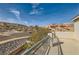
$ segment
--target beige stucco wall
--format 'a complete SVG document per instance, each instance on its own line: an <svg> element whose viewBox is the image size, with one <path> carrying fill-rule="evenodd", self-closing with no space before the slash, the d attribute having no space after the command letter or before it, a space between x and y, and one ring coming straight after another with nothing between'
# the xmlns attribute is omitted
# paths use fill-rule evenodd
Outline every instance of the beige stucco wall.
<svg viewBox="0 0 79 59"><path fill-rule="evenodd" d="M74 31L75 39L79 40L79 21L75 22L74 23Z"/></svg>
<svg viewBox="0 0 79 59"><path fill-rule="evenodd" d="M69 38L79 40L79 21L77 21L73 23L74 25L74 32L56 32L56 35L60 38Z"/></svg>
<svg viewBox="0 0 79 59"><path fill-rule="evenodd" d="M56 32L56 34L58 37L59 38L63 38L67 39L65 38L70 39L68 38L73 39L79 40L79 21L77 21L73 23L74 25L74 31L72 32ZM50 36L52 36L51 33Z"/></svg>
<svg viewBox="0 0 79 59"><path fill-rule="evenodd" d="M74 39L75 38L74 33L75 32L56 32L56 36L57 35L59 39Z"/></svg>
<svg viewBox="0 0 79 59"><path fill-rule="evenodd" d="M56 36L60 39L75 39L74 32L56 32ZM52 35L53 34L49 33L50 37L52 37Z"/></svg>

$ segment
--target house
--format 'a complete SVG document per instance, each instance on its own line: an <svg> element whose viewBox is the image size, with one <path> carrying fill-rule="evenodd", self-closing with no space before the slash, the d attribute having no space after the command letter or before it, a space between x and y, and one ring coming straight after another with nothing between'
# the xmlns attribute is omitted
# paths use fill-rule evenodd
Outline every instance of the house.
<svg viewBox="0 0 79 59"><path fill-rule="evenodd" d="M68 31L73 31L73 26L74 28L73 24L69 24L71 23L67 24L49 24L48 27L50 29L55 29L55 31L61 31L59 32L63 31L61 32Z"/></svg>
<svg viewBox="0 0 79 59"><path fill-rule="evenodd" d="M79 40L79 16L75 16L77 17L74 17L72 21L74 25L74 35L77 40Z"/></svg>

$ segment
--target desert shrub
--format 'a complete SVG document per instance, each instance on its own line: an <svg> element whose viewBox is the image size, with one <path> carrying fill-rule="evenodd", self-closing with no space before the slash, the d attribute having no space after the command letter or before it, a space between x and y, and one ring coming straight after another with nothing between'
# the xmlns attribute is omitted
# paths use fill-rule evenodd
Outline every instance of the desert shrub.
<svg viewBox="0 0 79 59"><path fill-rule="evenodd" d="M32 32L32 36L30 37L30 41L31 40L33 44L37 42L45 37L49 31L47 28L39 27L35 27L34 30L36 30Z"/></svg>

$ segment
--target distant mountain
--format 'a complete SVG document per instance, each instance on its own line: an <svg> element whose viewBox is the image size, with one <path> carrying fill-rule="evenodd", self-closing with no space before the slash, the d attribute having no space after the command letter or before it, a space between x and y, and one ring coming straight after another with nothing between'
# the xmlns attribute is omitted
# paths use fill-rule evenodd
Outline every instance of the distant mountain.
<svg viewBox="0 0 79 59"><path fill-rule="evenodd" d="M20 24L10 23L4 22L0 22L0 32L5 32L3 31L11 30L22 31L26 31L28 28L28 26Z"/></svg>

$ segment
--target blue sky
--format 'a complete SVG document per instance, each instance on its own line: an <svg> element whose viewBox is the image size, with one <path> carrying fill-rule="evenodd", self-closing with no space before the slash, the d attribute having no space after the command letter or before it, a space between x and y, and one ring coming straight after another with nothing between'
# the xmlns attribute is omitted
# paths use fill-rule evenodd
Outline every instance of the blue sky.
<svg viewBox="0 0 79 59"><path fill-rule="evenodd" d="M10 4L6 3L8 4L0 4L0 21L4 22L17 23L27 25L43 25L54 24L58 23L56 24L71 22L72 18L77 15L79 15L79 4L75 3L77 4L71 3L58 3L60 4L56 3L36 3L38 4L30 3L18 3L12 4L8 3Z"/></svg>

